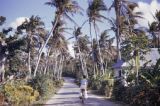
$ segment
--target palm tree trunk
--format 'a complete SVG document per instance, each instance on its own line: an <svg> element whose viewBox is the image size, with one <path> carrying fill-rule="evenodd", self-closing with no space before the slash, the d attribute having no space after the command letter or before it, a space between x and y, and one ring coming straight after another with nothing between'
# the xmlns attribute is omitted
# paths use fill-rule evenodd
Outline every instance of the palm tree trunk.
<svg viewBox="0 0 160 106"><path fill-rule="evenodd" d="M31 52L29 50L28 57L28 67L29 73L29 77L31 77Z"/></svg>
<svg viewBox="0 0 160 106"><path fill-rule="evenodd" d="M98 67L97 66L97 62L95 66L96 72L96 74L99 75Z"/></svg>
<svg viewBox="0 0 160 106"><path fill-rule="evenodd" d="M84 65L85 69L85 74L88 79L88 74L86 62L85 58L83 58Z"/></svg>
<svg viewBox="0 0 160 106"><path fill-rule="evenodd" d="M62 78L63 67L64 63L63 65L64 61L64 56L62 56L61 66L60 71L60 77L59 75L61 81Z"/></svg>
<svg viewBox="0 0 160 106"><path fill-rule="evenodd" d="M98 40L98 36L95 25L95 20L94 23L94 29L95 31L97 44L98 50L100 61L100 70L102 71L102 75L104 75L104 71L103 62L102 55L100 49L100 45Z"/></svg>
<svg viewBox="0 0 160 106"><path fill-rule="evenodd" d="M136 84L139 85L139 77L138 79L139 75L139 64L140 66L139 59L139 53L137 49L136 52L135 62L136 68Z"/></svg>
<svg viewBox="0 0 160 106"><path fill-rule="evenodd" d="M47 44L52 35L51 33L52 33L55 28L60 17L61 16L57 16L55 20L55 22L49 34L48 33L48 37L45 43L42 47L39 54L37 62L36 67L34 71L34 78L36 75L37 71L41 57L43 50Z"/></svg>
<svg viewBox="0 0 160 106"><path fill-rule="evenodd" d="M90 27L90 31L91 43L91 48L93 48L93 42L92 31L91 33L92 29L92 26L90 21L89 23Z"/></svg>
<svg viewBox="0 0 160 106"><path fill-rule="evenodd" d="M115 5L116 19L116 23L117 27L116 32L116 36L117 50L117 57L118 55L117 59L118 61L118 59L121 60L120 46L120 1L119 0L115 0Z"/></svg>
<svg viewBox="0 0 160 106"><path fill-rule="evenodd" d="M3 56L5 55L1 55L2 57L0 58L2 58L0 62L0 78L1 76L0 81L1 79L0 83L2 81L4 81L5 77L5 65L6 57Z"/></svg>
<svg viewBox="0 0 160 106"><path fill-rule="evenodd" d="M54 73L53 73L56 78L56 74L58 70L58 58L57 60L58 56L56 56L55 61L56 62L55 65Z"/></svg>
<svg viewBox="0 0 160 106"><path fill-rule="evenodd" d="M77 37L75 37L77 43L79 55L79 58L81 63L82 73L85 74L85 69L84 68L83 61L80 49Z"/></svg>
<svg viewBox="0 0 160 106"><path fill-rule="evenodd" d="M32 32L31 31L27 31L28 35L27 37L28 39L28 65L29 77L31 77L31 51L32 37Z"/></svg>
<svg viewBox="0 0 160 106"><path fill-rule="evenodd" d="M159 48L159 34L158 36L158 50Z"/></svg>
<svg viewBox="0 0 160 106"><path fill-rule="evenodd" d="M95 78L96 74L96 66L94 61L93 68L93 75Z"/></svg>
<svg viewBox="0 0 160 106"><path fill-rule="evenodd" d="M106 64L104 66L104 70L107 70L108 64L107 66L107 61L103 63Z"/></svg>
<svg viewBox="0 0 160 106"><path fill-rule="evenodd" d="M60 80L60 76L62 64L63 56L60 56L60 61L59 62L58 69L57 74L58 72L57 76L58 80Z"/></svg>
<svg viewBox="0 0 160 106"><path fill-rule="evenodd" d="M90 20L89 23L90 27L90 31L91 43L91 48L93 52L93 42L92 31L91 33L92 29L92 25L90 24L92 24ZM94 60L94 57L93 60L92 60L94 64L93 63L94 66L93 67L94 73L93 71L94 76L96 76L96 72L94 71L96 71L95 67L96 67Z"/></svg>
<svg viewBox="0 0 160 106"><path fill-rule="evenodd" d="M48 49L48 50L46 62L45 63L44 74L46 74L47 68L48 66L49 56L51 48Z"/></svg>

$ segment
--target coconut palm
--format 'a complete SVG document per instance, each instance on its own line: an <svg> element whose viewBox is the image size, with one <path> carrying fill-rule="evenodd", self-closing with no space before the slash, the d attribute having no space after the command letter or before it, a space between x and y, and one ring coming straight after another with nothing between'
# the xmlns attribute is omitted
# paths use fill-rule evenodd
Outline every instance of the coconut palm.
<svg viewBox="0 0 160 106"><path fill-rule="evenodd" d="M88 78L87 65L86 61L88 56L88 55L90 51L90 50L89 46L88 46L90 42L89 43L89 39L87 35L83 36L81 36L77 37L77 43L79 51L78 53L79 53L81 59L82 57L82 60L81 61L83 62L80 64L84 66L84 69L83 74L87 76Z"/></svg>
<svg viewBox="0 0 160 106"><path fill-rule="evenodd" d="M105 11L107 10L106 6L103 0L92 0L94 1L89 1L88 5L89 4L87 11L87 14L89 18L90 30L90 32L91 42L93 39L91 32L91 27L92 25L90 24L94 24L93 25L95 31L96 39L98 45L97 45L100 58L100 64L101 68L100 68L103 72L104 74L104 70L102 65L103 63L100 49L98 39L98 33L97 35L98 26L96 22L102 22L102 19L109 19L107 18L100 13L100 12ZM92 41L92 45L93 47L93 43Z"/></svg>
<svg viewBox="0 0 160 106"><path fill-rule="evenodd" d="M86 67L85 66L84 60L82 55L82 51L80 51L85 49L80 48L80 44L79 37L82 33L81 31L81 27L79 27L74 29L76 30L73 32L74 37L76 41L76 43L74 49L76 52L75 53L76 57L75 55L76 59L78 57L77 61L78 60L80 60L80 64L81 68L80 70L82 71L82 74L87 75ZM87 77L88 77L89 76L87 76Z"/></svg>
<svg viewBox="0 0 160 106"><path fill-rule="evenodd" d="M6 39L7 39L6 36L6 34L11 30L7 31L7 33L4 33L4 31L1 31L0 34L0 82L4 80L5 70L5 64L7 56L6 55L7 48ZM0 16L0 26L1 26L5 23L6 19L4 16Z"/></svg>
<svg viewBox="0 0 160 106"><path fill-rule="evenodd" d="M38 66L42 53L43 47L44 49L52 35L51 33L54 31L57 24L60 20L62 17L67 17L67 19L68 19L75 23L73 19L69 16L69 13L73 15L78 12L79 12L80 7L76 1L66 0L51 0L50 2L46 2L45 4L51 6L51 7L55 7L56 11L55 9L55 18L53 24L53 26L50 32L49 34L48 32L48 37L46 41L45 42L45 43L42 47L39 54L35 70L34 71L34 76L36 76L36 74Z"/></svg>
<svg viewBox="0 0 160 106"><path fill-rule="evenodd" d="M6 46L7 46L5 42L5 39L1 36L4 36L3 33L0 32L0 82L4 80L5 66L6 56L5 51L6 53Z"/></svg>
<svg viewBox="0 0 160 106"><path fill-rule="evenodd" d="M107 61L108 63L115 59L116 55L117 55L115 51L116 51L114 47L112 46L114 39L114 37L110 38L108 34L108 32L109 31L105 30L100 34L99 45L100 43L100 48L103 53L102 57L104 60L103 59L104 63L104 67L105 65L104 69L108 68L107 67Z"/></svg>
<svg viewBox="0 0 160 106"><path fill-rule="evenodd" d="M138 6L136 3L130 1L124 0L114 0L114 1L110 8L109 7L109 11L112 7L114 7L116 16L116 20L112 19L109 22L112 26L111 30L115 31L116 40L117 46L117 51L118 57L116 57L120 60L121 60L120 45L120 39L124 39L134 35L134 36L136 35L132 32L134 28L134 25L138 23L137 22L135 18L142 18L141 15L143 13L139 12L133 12L134 8Z"/></svg>
<svg viewBox="0 0 160 106"><path fill-rule="evenodd" d="M25 29L27 34L28 44L28 64L29 76L31 76L31 53L33 56L34 49L34 47L33 49L34 45L35 41L33 41L37 39L35 38L39 36L36 36L36 32L35 34L36 30L39 30L37 29L42 28L44 25L44 23L42 22L40 17L36 16L31 16L29 20L26 19L25 22L21 23L23 24L17 27L17 31L20 33L22 33L22 29L23 30Z"/></svg>
<svg viewBox="0 0 160 106"><path fill-rule="evenodd" d="M57 74L57 77L58 79L61 78L62 73L63 65L65 58L66 53L67 55L67 48L68 50L67 43L67 42L64 36L64 32L67 32L64 30L69 29L64 27L64 23L61 19L57 24L54 31L53 32L54 37L53 35L51 39L50 39L48 44L50 52L49 54L55 54L54 58L55 60L55 64L54 73L53 71L54 75Z"/></svg>

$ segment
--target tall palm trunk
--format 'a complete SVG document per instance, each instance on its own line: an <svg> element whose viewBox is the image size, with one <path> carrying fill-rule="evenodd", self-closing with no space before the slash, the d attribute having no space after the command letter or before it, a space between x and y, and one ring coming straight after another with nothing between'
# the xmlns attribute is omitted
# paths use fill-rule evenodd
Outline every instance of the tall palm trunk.
<svg viewBox="0 0 160 106"><path fill-rule="evenodd" d="M51 49L50 47L48 50L46 61L45 63L44 74L46 74L47 68L48 66L49 56Z"/></svg>
<svg viewBox="0 0 160 106"><path fill-rule="evenodd" d="M55 78L58 70L58 55L56 55L55 58L55 66L53 70L54 71L53 74Z"/></svg>
<svg viewBox="0 0 160 106"><path fill-rule="evenodd" d="M29 50L28 57L28 67L29 73L29 77L31 77L31 52Z"/></svg>
<svg viewBox="0 0 160 106"><path fill-rule="evenodd" d="M98 40L98 36L95 25L95 20L94 22L94 28L96 36L96 40L98 49L98 52L100 60L100 70L102 71L102 75L104 75L104 71L103 62L102 56L100 48L100 45Z"/></svg>
<svg viewBox="0 0 160 106"><path fill-rule="evenodd" d="M85 74L86 73L84 68L83 61L80 49L77 37L75 36L76 41L77 43L79 55L79 58L81 63L82 73Z"/></svg>
<svg viewBox="0 0 160 106"><path fill-rule="evenodd" d="M116 36L117 50L117 57L118 55L117 59L118 61L118 59L121 60L120 46L120 0L115 0L115 5L116 19L116 25L117 27L116 32Z"/></svg>
<svg viewBox="0 0 160 106"><path fill-rule="evenodd" d="M90 32L91 44L91 48L93 52L93 42L92 31L91 33L92 29L92 25L90 24L92 24L90 20L89 22L90 28ZM96 68L95 64L96 65L94 60L94 56L93 59L92 57L93 61L94 65L93 63L94 76L96 76L96 72L95 74L96 69L95 66Z"/></svg>
<svg viewBox="0 0 160 106"><path fill-rule="evenodd" d="M3 56L5 55L1 55L0 59L1 57L0 64L0 75L1 79L0 77L0 82L3 81L4 81L5 75L5 65L6 57Z"/></svg>
<svg viewBox="0 0 160 106"><path fill-rule="evenodd" d="M32 41L31 34L32 36L31 31L28 31L28 47L29 45L28 50L28 65L29 77L31 77L31 45Z"/></svg>
<svg viewBox="0 0 160 106"><path fill-rule="evenodd" d="M85 74L88 79L88 73L87 69L86 60L84 57L83 59L85 71Z"/></svg>
<svg viewBox="0 0 160 106"><path fill-rule="evenodd" d="M64 63L64 56L62 56L62 60L60 66L60 72L59 76L60 80L62 79L62 75Z"/></svg>
<svg viewBox="0 0 160 106"><path fill-rule="evenodd" d="M139 54L138 50L136 50L135 65L136 67L136 84L139 85L139 77L138 79L139 75L139 68L140 64L139 59L140 61Z"/></svg>
<svg viewBox="0 0 160 106"><path fill-rule="evenodd" d="M91 42L91 46L93 49L93 42L92 31L91 33L92 29L92 25L90 24L93 24L89 21L90 28L90 32Z"/></svg>
<svg viewBox="0 0 160 106"><path fill-rule="evenodd" d="M53 32L60 18L60 15L58 15L55 19L54 25L53 26L49 34L48 33L48 37L45 43L42 47L38 56L38 58L35 70L34 71L34 78L36 75L37 71L41 57L43 50L47 44L52 35L51 33Z"/></svg>
<svg viewBox="0 0 160 106"><path fill-rule="evenodd" d="M58 68L57 73L57 79L60 80L61 67L62 65L63 56L60 55L60 58L58 66L57 70Z"/></svg>
<svg viewBox="0 0 160 106"><path fill-rule="evenodd" d="M56 63L55 64L54 73L53 73L56 78L56 74L58 70L58 62L57 57L55 61Z"/></svg>

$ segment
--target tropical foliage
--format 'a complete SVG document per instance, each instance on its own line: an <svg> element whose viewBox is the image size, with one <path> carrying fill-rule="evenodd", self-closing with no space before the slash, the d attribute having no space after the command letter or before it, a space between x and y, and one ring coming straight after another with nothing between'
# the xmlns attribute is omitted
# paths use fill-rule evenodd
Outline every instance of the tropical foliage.
<svg viewBox="0 0 160 106"><path fill-rule="evenodd" d="M44 100L49 97L53 93L55 93L57 88L61 86L63 82L63 76L70 76L75 77L78 83L82 75L86 75L89 80L89 89L93 89L106 96L115 100L122 101L131 105L151 105L155 106L160 104L160 74L159 69L160 59L157 60L156 64L148 66L151 60L142 65L140 61L145 61L146 59L145 55L153 48L159 48L160 18L160 11L157 10L156 14L154 15L155 21L149 24L149 28L142 28L137 26L138 24L137 18L143 18L141 12L134 12L135 8L139 6L135 3L127 0L113 0L113 4L107 8L107 0L88 0L88 6L85 12L80 6L77 1L71 0L51 0L44 5L50 6L54 8L53 15L54 13L54 18L52 22L52 27L50 31L46 29L45 24L39 16L33 15L15 29L10 27L6 28L2 28L6 21L6 17L0 15L0 84L0 101L10 104L21 105L29 105L34 103L39 100ZM121 76L115 76L116 71L114 69L113 65L121 59L127 63L133 62L134 63L122 68L120 71ZM87 19L83 22L81 22L81 26L79 26L73 17L78 13L82 15L86 14ZM70 38L74 38L73 43L74 56L70 55L68 46ZM105 14L110 11L114 8L115 17L110 17ZM83 33L86 23L90 26L88 27L89 35ZM105 25L106 22L110 24L103 30L99 30L101 24ZM73 28L68 27L69 21L71 21L74 26ZM68 33L71 37L67 40ZM116 41L116 46L113 46L114 41Z"/></svg>

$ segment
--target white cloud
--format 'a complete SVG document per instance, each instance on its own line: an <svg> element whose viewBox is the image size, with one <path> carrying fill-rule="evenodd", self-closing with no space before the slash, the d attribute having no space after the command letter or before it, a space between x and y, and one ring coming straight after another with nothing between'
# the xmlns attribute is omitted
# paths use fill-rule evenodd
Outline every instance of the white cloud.
<svg viewBox="0 0 160 106"><path fill-rule="evenodd" d="M138 1L138 6L140 7L135 8L134 12L142 12L143 13L142 17L143 15L144 19L138 19L138 21L139 25L144 27L148 27L148 22L151 23L156 20L154 19L153 15L157 12L155 11L160 10L160 3L156 0L151 0L153 1L149 4L145 2L140 1L139 3Z"/></svg>
<svg viewBox="0 0 160 106"><path fill-rule="evenodd" d="M29 18L25 17L17 17L19 18L15 18L17 19L11 23L10 26L14 28L15 29L25 21L26 19L29 20Z"/></svg>
<svg viewBox="0 0 160 106"><path fill-rule="evenodd" d="M75 57L73 46L73 43L72 42L68 44L68 48L69 52L72 57Z"/></svg>

